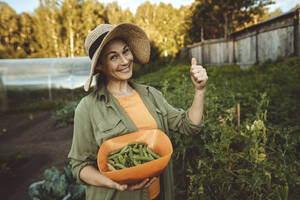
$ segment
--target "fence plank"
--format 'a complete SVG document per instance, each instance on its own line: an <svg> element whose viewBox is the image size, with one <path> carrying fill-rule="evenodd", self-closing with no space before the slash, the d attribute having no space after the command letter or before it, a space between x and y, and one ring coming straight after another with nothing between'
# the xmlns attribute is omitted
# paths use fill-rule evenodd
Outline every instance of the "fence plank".
<svg viewBox="0 0 300 200"><path fill-rule="evenodd" d="M190 56L195 57L200 64L204 65L210 65L237 64L242 67L246 67L252 64L264 62L269 59L274 60L280 57L284 58L294 55L300 55L300 40L299 13L300 9L296 9L296 10L288 12L279 16L261 23L237 32L233 33L228 40L222 39L207 40L193 44L187 47Z"/></svg>

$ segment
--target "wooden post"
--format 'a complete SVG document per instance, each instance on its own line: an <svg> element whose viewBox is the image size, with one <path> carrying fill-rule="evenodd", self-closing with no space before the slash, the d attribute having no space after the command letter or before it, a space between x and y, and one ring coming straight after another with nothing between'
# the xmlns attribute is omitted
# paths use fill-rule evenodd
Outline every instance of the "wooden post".
<svg viewBox="0 0 300 200"><path fill-rule="evenodd" d="M237 104L237 125L239 128L240 124L240 104Z"/></svg>
<svg viewBox="0 0 300 200"><path fill-rule="evenodd" d="M293 18L294 22L293 24L294 28L294 56L298 56L300 55L299 52L299 37L300 39L299 30L299 13L300 9L296 9L298 10L295 10L295 14Z"/></svg>
<svg viewBox="0 0 300 200"><path fill-rule="evenodd" d="M5 87L3 81L2 83L2 78L0 73L0 112L4 112L8 110L7 96Z"/></svg>
<svg viewBox="0 0 300 200"><path fill-rule="evenodd" d="M256 40L256 45L255 43L256 47L256 60L255 64L259 64L259 51L258 53L259 49L258 45L259 45L258 41L258 37L259 31L257 27L255 36Z"/></svg>
<svg viewBox="0 0 300 200"><path fill-rule="evenodd" d="M51 89L52 85L51 80L51 76L49 73L48 78L48 92L49 100L52 101L52 93Z"/></svg>

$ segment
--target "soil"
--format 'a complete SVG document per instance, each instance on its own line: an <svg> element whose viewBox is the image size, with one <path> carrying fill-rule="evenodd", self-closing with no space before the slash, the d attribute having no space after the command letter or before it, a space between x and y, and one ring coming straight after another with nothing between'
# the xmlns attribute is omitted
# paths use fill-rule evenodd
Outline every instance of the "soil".
<svg viewBox="0 0 300 200"><path fill-rule="evenodd" d="M10 200L29 200L30 198L28 192L29 185L38 181L43 180L43 176L44 170L53 166L61 170L67 161L67 155L70 149L72 140L73 128L71 125L64 128L58 128L55 123L55 120L51 118L52 113L49 111L38 111L40 112L9 114L0 114L0 156L5 156L17 153L23 153L26 157L21 164L17 165L12 171L11 175L0 179L0 195L1 199Z"/></svg>

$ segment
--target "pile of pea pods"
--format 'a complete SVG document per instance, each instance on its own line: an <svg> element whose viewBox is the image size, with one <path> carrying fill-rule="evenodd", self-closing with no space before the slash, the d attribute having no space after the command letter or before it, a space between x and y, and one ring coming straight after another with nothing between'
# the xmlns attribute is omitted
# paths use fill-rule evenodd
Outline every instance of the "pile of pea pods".
<svg viewBox="0 0 300 200"><path fill-rule="evenodd" d="M113 152L108 155L108 167L109 171L113 171L127 168L135 166L160 158L160 156L148 147L146 143L140 142L131 142L126 146Z"/></svg>

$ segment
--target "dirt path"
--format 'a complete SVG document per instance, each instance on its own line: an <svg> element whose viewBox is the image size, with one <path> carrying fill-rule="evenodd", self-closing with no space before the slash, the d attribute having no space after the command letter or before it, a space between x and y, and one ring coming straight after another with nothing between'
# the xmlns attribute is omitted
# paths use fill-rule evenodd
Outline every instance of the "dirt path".
<svg viewBox="0 0 300 200"><path fill-rule="evenodd" d="M28 186L32 183L43 179L43 174L44 170L53 166L62 169L65 164L68 152L71 146L72 134L72 126L64 128L58 128L55 126L55 122L51 117L51 113L46 111L44 112L25 113L0 115L0 155L8 155L19 152L25 154L28 158L24 161L23 165L18 166L13 173L13 177L0 180L0 195L1 199L10 200L25 200L30 199L28 193Z"/></svg>

